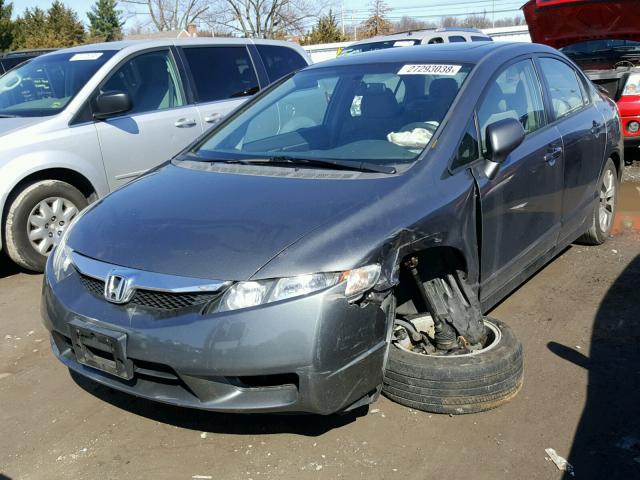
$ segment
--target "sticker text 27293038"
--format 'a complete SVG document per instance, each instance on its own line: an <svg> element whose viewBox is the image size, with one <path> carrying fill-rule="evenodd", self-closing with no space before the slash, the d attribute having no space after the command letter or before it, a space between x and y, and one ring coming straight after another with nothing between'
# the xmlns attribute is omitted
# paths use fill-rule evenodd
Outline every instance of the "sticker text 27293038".
<svg viewBox="0 0 640 480"><path fill-rule="evenodd" d="M451 76L456 75L462 66L460 65L434 64L406 64L398 71L398 75L449 75Z"/></svg>

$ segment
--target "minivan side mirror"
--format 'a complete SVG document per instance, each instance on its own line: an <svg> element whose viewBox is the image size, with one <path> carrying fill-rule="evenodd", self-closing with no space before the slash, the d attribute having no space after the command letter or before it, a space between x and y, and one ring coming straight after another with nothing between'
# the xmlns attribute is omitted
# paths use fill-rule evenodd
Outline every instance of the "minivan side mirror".
<svg viewBox="0 0 640 480"><path fill-rule="evenodd" d="M504 162L508 155L522 143L525 137L525 132L520 121L513 118L506 118L492 123L486 127L486 133L487 159L484 171L485 175L490 179L495 178L499 169L500 164Z"/></svg>
<svg viewBox="0 0 640 480"><path fill-rule="evenodd" d="M93 107L93 116L95 119L102 120L112 116L124 113L132 109L132 103L130 97L127 92L119 91L108 91L99 94L95 99Z"/></svg>

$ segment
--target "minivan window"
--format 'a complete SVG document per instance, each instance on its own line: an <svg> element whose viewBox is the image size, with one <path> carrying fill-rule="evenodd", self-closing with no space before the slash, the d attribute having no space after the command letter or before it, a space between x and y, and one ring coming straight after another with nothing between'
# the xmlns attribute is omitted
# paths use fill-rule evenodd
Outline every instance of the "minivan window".
<svg viewBox="0 0 640 480"><path fill-rule="evenodd" d="M349 46L343 49L341 55L347 55L371 51L391 48L417 45L422 42L418 39L397 39L393 40L381 41Z"/></svg>
<svg viewBox="0 0 640 480"><path fill-rule="evenodd" d="M490 124L506 118L513 118L521 122L526 133L530 133L540 128L545 124L544 109L540 85L531 60L525 60L506 67L490 84L478 112L478 117L483 153L486 152L485 137L486 127Z"/></svg>
<svg viewBox="0 0 640 480"><path fill-rule="evenodd" d="M268 93L230 119L228 123L215 131L191 152L207 160L293 156L306 159L358 160L362 162L396 164L413 162L427 146L471 69L471 65L408 65L397 63L383 63L367 65L350 65L302 70L273 89ZM390 86L396 86L401 82L405 84L405 92L400 101Z"/></svg>
<svg viewBox="0 0 640 480"><path fill-rule="evenodd" d="M123 91L129 94L132 101L132 108L129 114L133 114L179 107L185 104L176 68L171 56L168 50L147 52L136 56L121 66L105 83L101 88L101 92L112 91Z"/></svg>
<svg viewBox="0 0 640 480"><path fill-rule="evenodd" d="M549 88L549 93L555 117L560 118L567 115L576 110L580 109L584 104L584 100L577 76L575 70L563 62L552 58L542 58L539 60L542 73L546 80Z"/></svg>
<svg viewBox="0 0 640 480"><path fill-rule="evenodd" d="M477 36L473 36L472 34L471 39L472 42L483 41L491 41L493 40L489 37Z"/></svg>
<svg viewBox="0 0 640 480"><path fill-rule="evenodd" d="M466 42L466 40L464 37L455 35L453 36L448 37L450 43L457 43Z"/></svg>
<svg viewBox="0 0 640 480"><path fill-rule="evenodd" d="M0 77L0 115L32 117L37 116L48 116L56 114L63 110L71 100L105 62L111 58L116 52L111 50L74 53L58 53L45 55L37 57L24 64L17 67Z"/></svg>
<svg viewBox="0 0 640 480"><path fill-rule="evenodd" d="M268 76L270 81L273 82L294 71L296 71L307 66L305 59L297 52L291 48L273 45L258 44L256 47L261 57Z"/></svg>
<svg viewBox="0 0 640 480"><path fill-rule="evenodd" d="M252 95L260 89L252 61L245 46L215 46L213 47L184 47L183 51L195 82L197 102L202 103L241 97Z"/></svg>

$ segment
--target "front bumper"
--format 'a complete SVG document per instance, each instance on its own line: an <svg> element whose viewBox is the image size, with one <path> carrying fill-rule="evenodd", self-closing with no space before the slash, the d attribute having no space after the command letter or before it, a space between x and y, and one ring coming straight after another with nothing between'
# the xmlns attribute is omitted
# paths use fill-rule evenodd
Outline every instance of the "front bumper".
<svg viewBox="0 0 640 480"><path fill-rule="evenodd" d="M233 312L203 314L202 310L180 309L168 314L137 306L115 305L89 292L83 285L77 271L57 284L47 269L44 280L42 303L43 322L52 335L52 351L67 367L104 385L141 397L180 406L226 412L304 412L328 414L343 410L371 394L382 381L382 371L386 345L387 318L380 306L372 303L363 306L349 304L340 291L342 285L309 296ZM126 355L133 363L135 372L132 380L124 380L78 362L71 344L70 322L74 320L126 334Z"/></svg>

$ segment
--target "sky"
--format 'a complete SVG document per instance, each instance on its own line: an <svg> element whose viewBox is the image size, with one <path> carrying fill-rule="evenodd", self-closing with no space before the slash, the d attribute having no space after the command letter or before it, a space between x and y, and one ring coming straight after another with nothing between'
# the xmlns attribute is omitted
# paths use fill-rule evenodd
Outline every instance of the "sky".
<svg viewBox="0 0 640 480"><path fill-rule="evenodd" d="M512 17L518 14L518 10L526 0L461 0L457 1L437 0L386 0L387 5L392 9L387 16L394 21L403 16L409 16L420 20L437 22L441 16L454 15L460 15L465 16L469 14L486 12L488 17L498 19L506 17ZM346 25L363 21L368 15L370 0L333 0L334 10L338 15L339 21L343 17ZM51 0L12 0L14 7L14 16L19 15L27 7L32 8L38 6L46 10L51 4ZM82 21L87 22L86 13L94 2L90 0L62 0L65 4L78 12ZM128 18L125 28L132 27L138 22L143 23L147 20L143 14L137 18L133 17Z"/></svg>

